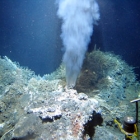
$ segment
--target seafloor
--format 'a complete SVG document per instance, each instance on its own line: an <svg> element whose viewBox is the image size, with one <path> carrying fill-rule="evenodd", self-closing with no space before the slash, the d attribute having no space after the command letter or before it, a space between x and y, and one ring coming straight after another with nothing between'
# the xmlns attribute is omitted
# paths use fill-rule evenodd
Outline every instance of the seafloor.
<svg viewBox="0 0 140 140"><path fill-rule="evenodd" d="M17 63L13 62L7 57L0 58L0 139L3 140L90 140L123 140L125 135L117 127L113 120L117 118L121 124L125 116L133 116L135 119L136 112L135 103L130 103L132 99L140 98L140 84L137 80L134 72L134 68L127 65L128 64L118 56L111 53L106 53L95 49L92 53L87 54L80 74L77 80L75 89L67 89L65 79L65 70L62 64L54 73L41 77L36 75L31 70L22 67ZM140 117L139 122L140 124Z"/></svg>

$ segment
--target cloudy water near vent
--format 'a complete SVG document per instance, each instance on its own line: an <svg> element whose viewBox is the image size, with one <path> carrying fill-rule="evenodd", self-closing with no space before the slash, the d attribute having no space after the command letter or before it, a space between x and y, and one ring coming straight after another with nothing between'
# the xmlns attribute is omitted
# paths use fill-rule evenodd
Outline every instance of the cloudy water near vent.
<svg viewBox="0 0 140 140"><path fill-rule="evenodd" d="M20 1L16 0L1 0L0 3L0 56L8 56L12 61L16 61L20 63L20 65L29 67L32 70L37 74L43 75L51 72L55 70L60 64L63 56L62 41L60 37L61 31L61 20L57 16L57 5L55 4L55 0L43 1L45 0L40 0L35 1L31 0L28 1L24 0ZM99 48L104 51L109 51L113 52L118 55L121 55L123 59L127 61L131 66L137 67L136 72L139 75L139 69L140 63L139 59L140 57L139 53L140 35L140 13L139 8L140 4L139 0L132 1L123 0L125 1L117 0L119 1L107 0L98 0L99 9L100 13L100 19L98 22L98 26L94 25L94 30L89 47L90 52L92 50L95 44Z"/></svg>
<svg viewBox="0 0 140 140"><path fill-rule="evenodd" d="M51 139L62 140L121 140L125 138L125 134L120 131L114 121L117 117L117 122L123 124L124 116L131 116L137 119L137 125L139 125L140 119L140 113L137 118L135 104L129 101L136 99L140 100L140 70L140 13L139 9L140 5L140 0L131 1L133 0L81 0L53 0L1 0L0 3L0 140L15 140L19 139L26 140L53 140ZM135 131L135 136L138 140L138 135ZM140 110L140 102L138 107Z"/></svg>

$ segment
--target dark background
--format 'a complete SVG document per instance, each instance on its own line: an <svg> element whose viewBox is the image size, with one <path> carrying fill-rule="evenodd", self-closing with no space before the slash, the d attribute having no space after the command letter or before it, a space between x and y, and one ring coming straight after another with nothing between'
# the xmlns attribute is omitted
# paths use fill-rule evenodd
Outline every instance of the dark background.
<svg viewBox="0 0 140 140"><path fill-rule="evenodd" d="M100 20L98 26L95 26L94 34L93 34L91 43L90 43L89 47L89 51L91 51L92 50L95 43L97 47L104 51L109 51L121 56L123 60L124 60L130 65L134 67L135 67L135 72L137 75L137 77L140 81L140 1L138 0L133 0L135 1L129 0L98 0L98 1L100 8L101 19Z"/></svg>
<svg viewBox="0 0 140 140"><path fill-rule="evenodd" d="M1 0L0 3L0 56L7 56L13 61L19 62L21 66L26 66L32 70L37 74L42 75L54 71L60 65L62 58L62 50L61 52L62 45L60 37L61 29L61 21L57 18L56 14L57 8L55 4L55 0ZM130 65L136 67L135 71L137 75L140 74L140 17L140 1L136 0L132 1L133 0L98 0L98 5L99 3L101 17L99 23L98 21L98 26L94 26L94 33L91 38L91 42L89 46L89 51L93 50L95 43L98 49L99 48L103 51L109 51L122 56L122 59L126 61Z"/></svg>
<svg viewBox="0 0 140 140"><path fill-rule="evenodd" d="M55 70L60 65L61 61L62 53L61 49L62 45L61 44L61 40L59 36L61 32L61 24L56 15L57 8L54 0L0 0L0 55L3 56L8 56L12 61L16 61L20 63L21 66L23 66L27 67L32 70L37 74L43 75L44 74L49 73Z"/></svg>

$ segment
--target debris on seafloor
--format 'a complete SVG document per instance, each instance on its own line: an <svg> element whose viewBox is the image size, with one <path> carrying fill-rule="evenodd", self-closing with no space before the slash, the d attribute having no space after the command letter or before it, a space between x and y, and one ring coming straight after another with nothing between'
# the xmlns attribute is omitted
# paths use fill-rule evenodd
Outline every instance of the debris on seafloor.
<svg viewBox="0 0 140 140"><path fill-rule="evenodd" d="M95 140L109 140L119 140L124 138L124 135L119 132L113 123L113 119L116 117L121 120L126 114L134 115L134 106L130 104L130 100L137 97L140 90L140 84L136 81L134 72L133 74L132 68L119 58L114 55L104 53L99 51L95 51L88 55L84 63L82 71L78 79L76 87L77 91L73 89L67 89L65 86L65 70L62 64L59 69L49 75L44 75L43 77L37 76L31 71L29 69L20 67L19 64L12 62L9 58L5 57L4 59L0 58L0 140L6 140L22 139L29 140L50 140L54 139L59 140L88 140L93 138ZM101 65L95 65L97 58ZM116 72L113 68L119 68ZM83 83L82 79L86 80ZM87 61L91 61L88 64ZM86 86L88 82L89 86ZM94 67L92 67L93 63Z"/></svg>

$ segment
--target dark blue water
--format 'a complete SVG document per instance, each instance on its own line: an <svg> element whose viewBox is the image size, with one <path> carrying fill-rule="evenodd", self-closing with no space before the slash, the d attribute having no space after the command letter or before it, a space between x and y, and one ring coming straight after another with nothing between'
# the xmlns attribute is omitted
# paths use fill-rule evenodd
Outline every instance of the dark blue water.
<svg viewBox="0 0 140 140"><path fill-rule="evenodd" d="M129 0L115 0L117 1L111 0L98 0L100 7L101 18L99 23L97 27L95 29L93 37L92 35L92 40L90 44L89 50L91 51L94 45L97 44L97 47L104 51L109 51L113 52L118 55L121 55L124 60L130 65L136 67L135 72L140 75L140 1L138 0L133 0L135 1ZM140 79L140 76L137 77Z"/></svg>
<svg viewBox="0 0 140 140"><path fill-rule="evenodd" d="M42 75L54 71L58 67L61 62L62 57L61 46L62 48L61 40L59 36L61 31L61 23L56 14L57 8L55 4L55 0L1 0L0 3L0 55L2 56L6 55L13 61L17 61L23 66L27 66L38 74ZM98 24L98 26L94 26L94 33L92 37L91 42L89 46L89 51L91 51L96 43L97 47L104 51L111 51L116 54L121 55L124 60L130 65L137 67L135 71L138 74L140 74L140 17L140 1L136 0L132 1L133 0L98 0L99 5L100 9L101 18Z"/></svg>
<svg viewBox="0 0 140 140"><path fill-rule="evenodd" d="M62 58L61 51L61 47L62 47L59 35L61 30L60 27L60 22L57 17L56 14L57 9L54 3L54 0L1 0L0 3L0 55L3 56L5 55L9 57L12 61L16 61L20 63L21 66L27 66L32 70L33 70L38 74L42 75L53 71L58 67L61 62L61 56Z"/></svg>

